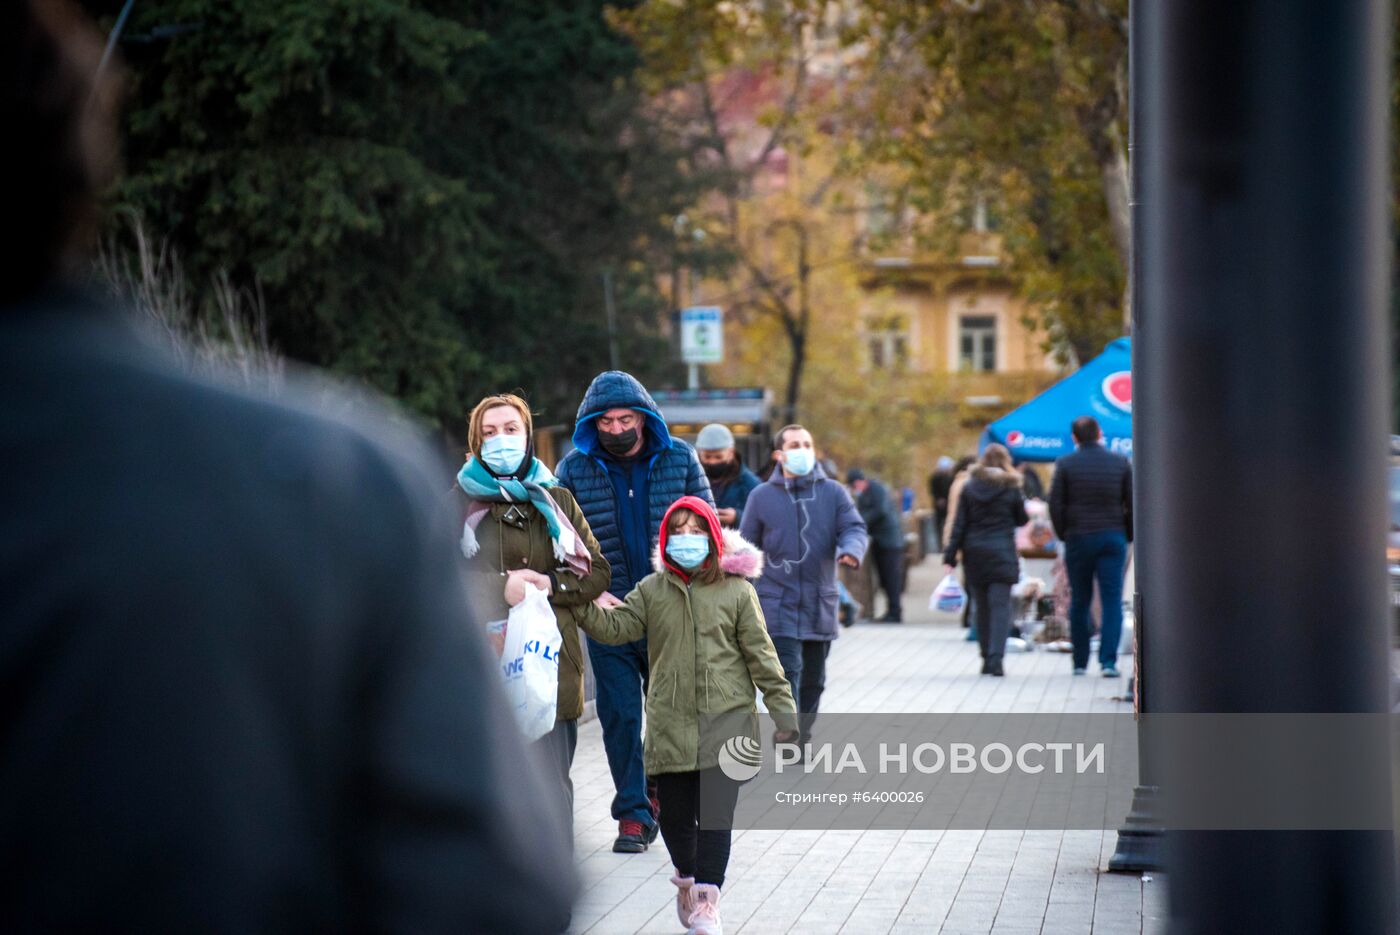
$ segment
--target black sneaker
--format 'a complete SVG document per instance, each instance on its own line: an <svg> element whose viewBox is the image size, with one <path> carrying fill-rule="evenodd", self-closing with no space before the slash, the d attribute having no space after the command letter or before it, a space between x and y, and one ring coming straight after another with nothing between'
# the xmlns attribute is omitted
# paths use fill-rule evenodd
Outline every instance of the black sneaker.
<svg viewBox="0 0 1400 935"><path fill-rule="evenodd" d="M643 823L629 820L621 820L619 824L619 832L612 849L614 853L642 853L646 851L650 842L647 836L648 829ZM651 834L654 841L655 830L651 829Z"/></svg>
<svg viewBox="0 0 1400 935"><path fill-rule="evenodd" d="M850 627L855 623L856 617L856 609L854 605L849 603L842 603L839 608L839 623L844 627Z"/></svg>

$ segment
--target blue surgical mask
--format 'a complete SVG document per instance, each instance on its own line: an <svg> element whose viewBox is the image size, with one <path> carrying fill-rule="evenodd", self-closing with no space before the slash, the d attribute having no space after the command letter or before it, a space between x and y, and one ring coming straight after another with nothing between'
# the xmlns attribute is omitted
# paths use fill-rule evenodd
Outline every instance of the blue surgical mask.
<svg viewBox="0 0 1400 935"><path fill-rule="evenodd" d="M525 435L511 435L499 434L486 439L481 445L478 455L483 463L497 475L512 475L521 465L526 451L527 443Z"/></svg>
<svg viewBox="0 0 1400 935"><path fill-rule="evenodd" d="M666 555L684 569L694 569L703 563L710 553L710 537L703 534L674 533L667 537Z"/></svg>
<svg viewBox="0 0 1400 935"><path fill-rule="evenodd" d="M784 464L787 471L793 475L805 476L811 472L815 464L814 451L809 448L799 448L784 450Z"/></svg>

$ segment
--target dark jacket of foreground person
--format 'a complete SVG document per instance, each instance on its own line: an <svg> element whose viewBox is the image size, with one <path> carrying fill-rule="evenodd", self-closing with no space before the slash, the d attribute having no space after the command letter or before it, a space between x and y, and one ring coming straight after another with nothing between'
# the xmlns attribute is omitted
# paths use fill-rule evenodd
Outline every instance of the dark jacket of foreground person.
<svg viewBox="0 0 1400 935"><path fill-rule="evenodd" d="M453 530L433 496L443 476L408 438L311 414L291 392L277 403L184 376L125 325L73 293L0 311L0 687L0 932L548 932L564 928L573 887L560 817L529 767L481 633L470 617Z"/></svg>

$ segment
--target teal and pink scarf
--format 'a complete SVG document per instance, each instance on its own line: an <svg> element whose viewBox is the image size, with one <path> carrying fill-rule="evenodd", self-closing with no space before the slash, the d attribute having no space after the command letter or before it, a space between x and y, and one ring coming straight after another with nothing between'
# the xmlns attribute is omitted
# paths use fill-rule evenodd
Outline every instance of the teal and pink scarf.
<svg viewBox="0 0 1400 935"><path fill-rule="evenodd" d="M533 459L530 469L523 478L494 476L474 457L468 459L459 472L457 479L469 500L461 543L463 554L470 559L480 550L475 530L490 510L490 503L530 504L545 518L555 558L562 564L583 578L591 572L591 557L586 546L568 518L547 491L559 483L550 470L537 459Z"/></svg>

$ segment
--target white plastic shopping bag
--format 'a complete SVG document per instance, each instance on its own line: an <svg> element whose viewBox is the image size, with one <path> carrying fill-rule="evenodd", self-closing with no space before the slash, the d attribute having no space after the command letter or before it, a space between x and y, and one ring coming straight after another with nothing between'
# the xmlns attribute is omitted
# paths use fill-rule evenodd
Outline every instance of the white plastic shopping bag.
<svg viewBox="0 0 1400 935"><path fill-rule="evenodd" d="M967 598L965 591L953 574L945 576L932 593L929 602L929 609L940 613L953 614L961 613L966 606Z"/></svg>
<svg viewBox="0 0 1400 935"><path fill-rule="evenodd" d="M504 650L500 661L508 703L514 711L517 723L528 741L538 740L553 728L556 715L559 656L562 640L546 591L526 584L524 599L510 610L506 628Z"/></svg>

